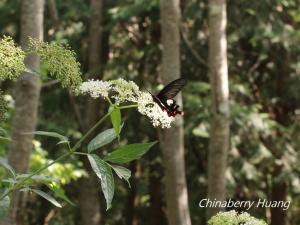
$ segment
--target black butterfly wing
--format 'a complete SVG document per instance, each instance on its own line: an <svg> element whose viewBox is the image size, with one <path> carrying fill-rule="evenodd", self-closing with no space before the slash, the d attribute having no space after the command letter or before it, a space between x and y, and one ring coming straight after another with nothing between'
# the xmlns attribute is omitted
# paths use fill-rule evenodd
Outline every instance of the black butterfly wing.
<svg viewBox="0 0 300 225"><path fill-rule="evenodd" d="M170 83L163 88L158 94L157 97L161 100L169 99L173 99L180 91L186 84L188 82L185 79L181 78L176 80L175 80Z"/></svg>

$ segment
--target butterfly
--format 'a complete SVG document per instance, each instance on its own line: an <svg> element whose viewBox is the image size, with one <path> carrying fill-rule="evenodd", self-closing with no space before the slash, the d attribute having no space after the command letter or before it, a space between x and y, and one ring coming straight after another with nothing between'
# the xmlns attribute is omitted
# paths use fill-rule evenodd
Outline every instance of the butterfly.
<svg viewBox="0 0 300 225"><path fill-rule="evenodd" d="M177 105L175 100L173 99L181 90L186 84L187 83L185 79L181 78L173 81L167 85L156 95L151 94L154 101L154 102L158 104L162 110L167 112L169 117L174 117L178 114L183 116L185 112L177 110L179 109L179 105Z"/></svg>

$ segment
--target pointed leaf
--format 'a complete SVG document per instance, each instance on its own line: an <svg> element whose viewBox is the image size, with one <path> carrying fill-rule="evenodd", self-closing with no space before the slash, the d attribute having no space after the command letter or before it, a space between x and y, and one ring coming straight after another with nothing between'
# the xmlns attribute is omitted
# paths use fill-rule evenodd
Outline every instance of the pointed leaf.
<svg viewBox="0 0 300 225"><path fill-rule="evenodd" d="M11 139L6 137L0 136L0 139L8 141L11 141Z"/></svg>
<svg viewBox="0 0 300 225"><path fill-rule="evenodd" d="M6 217L9 210L10 204L10 200L8 196L4 197L0 202L0 221L1 221Z"/></svg>
<svg viewBox="0 0 300 225"><path fill-rule="evenodd" d="M50 202L51 203L57 207L61 208L62 206L58 201L48 194L40 190L36 189L29 188L28 187L29 191L31 191L39 195Z"/></svg>
<svg viewBox="0 0 300 225"><path fill-rule="evenodd" d="M9 165L6 159L2 158L0 158L0 165L7 169L15 178L16 175L14 169Z"/></svg>
<svg viewBox="0 0 300 225"><path fill-rule="evenodd" d="M35 131L33 132L27 132L24 134L31 134L45 136L50 137L57 138L61 141L58 143L64 143L68 142L68 138L58 133L54 132L39 131Z"/></svg>
<svg viewBox="0 0 300 225"><path fill-rule="evenodd" d="M58 181L58 179L53 178L40 175L35 175L29 178L31 179L29 180L35 180L41 182L53 182ZM20 179L27 178L29 176L31 176L31 174L18 174L16 178L16 179Z"/></svg>
<svg viewBox="0 0 300 225"><path fill-rule="evenodd" d="M107 129L96 136L88 145L88 152L90 153L95 150L101 148L101 147L110 143L116 138L116 134L114 129Z"/></svg>
<svg viewBox="0 0 300 225"><path fill-rule="evenodd" d="M2 179L2 182L13 184L16 184L17 182L17 180L12 178L7 178L9 179Z"/></svg>
<svg viewBox="0 0 300 225"><path fill-rule="evenodd" d="M120 109L115 108L113 112L112 110L111 117L111 121L116 134L117 134L118 140L120 136L119 136L121 128L121 113Z"/></svg>
<svg viewBox="0 0 300 225"><path fill-rule="evenodd" d="M112 104L110 107L109 105L108 113L111 114L114 110L115 108Z"/></svg>
<svg viewBox="0 0 300 225"><path fill-rule="evenodd" d="M57 145L68 143L70 142L67 140L62 140L58 142Z"/></svg>
<svg viewBox="0 0 300 225"><path fill-rule="evenodd" d="M7 136L7 131L1 127L0 128L0 134L3 136Z"/></svg>
<svg viewBox="0 0 300 225"><path fill-rule="evenodd" d="M113 169L117 175L120 179L125 179L127 182L130 188L129 178L131 177L131 171L128 169L124 167L117 165L110 165Z"/></svg>
<svg viewBox="0 0 300 225"><path fill-rule="evenodd" d="M153 145L157 143L157 141L153 142L147 143L141 143L131 144L121 147L110 153L104 158L105 161L109 161L114 163L118 163L120 164L129 162L135 160L139 158L147 152Z"/></svg>
<svg viewBox="0 0 300 225"><path fill-rule="evenodd" d="M107 206L106 210L107 210L111 207L111 203L114 195L114 188L115 190L114 180L111 168L110 167L107 163L94 154L89 154L88 156L91 166L93 170L101 181L101 186L106 202Z"/></svg>

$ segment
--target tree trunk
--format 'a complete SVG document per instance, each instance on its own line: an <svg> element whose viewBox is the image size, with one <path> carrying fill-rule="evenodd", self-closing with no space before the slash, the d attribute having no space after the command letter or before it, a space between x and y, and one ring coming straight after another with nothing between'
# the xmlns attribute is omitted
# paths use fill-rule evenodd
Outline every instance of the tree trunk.
<svg viewBox="0 0 300 225"><path fill-rule="evenodd" d="M209 73L211 86L212 100L212 116L211 127L210 142L208 160L208 198L210 199L225 200L226 196L226 180L225 175L227 163L227 157L229 146L229 105L228 100L229 96L228 79L227 56L226 24L226 0L209 0ZM223 209L221 208L207 208L207 217L209 218L217 212Z"/></svg>
<svg viewBox="0 0 300 225"><path fill-rule="evenodd" d="M282 172L283 168L282 165L274 165L273 167L272 182L271 197L271 201L279 202L281 201L286 202L287 198L288 188L287 184L284 180L276 179L280 176L282 176ZM286 225L287 223L287 215L286 210L282 210L282 208L276 207L275 208L271 207L270 209L271 213L271 224L269 225Z"/></svg>
<svg viewBox="0 0 300 225"><path fill-rule="evenodd" d="M80 179L78 183L79 185L79 198L78 196L80 210L81 224L84 225L100 225L101 223L101 214L100 199L100 195L98 190L100 185L99 184L97 180L97 178L93 173L93 171L91 171L90 166L86 158L83 158L83 164L87 171L89 175L89 177Z"/></svg>
<svg viewBox="0 0 300 225"><path fill-rule="evenodd" d="M90 176L87 178L83 178L79 180L80 184L79 190L80 212L83 225L99 225L101 221L101 211L99 189L99 185L97 185L98 179L94 174L90 167L89 163L86 161L84 161L84 166ZM102 16L103 0L90 0L90 7L92 14L90 19L89 36L89 57L88 61L89 73L89 78L100 76L101 57L101 34ZM85 132L94 125L99 118L100 114L100 108L99 99L95 100L96 99L88 98L87 103L85 117Z"/></svg>
<svg viewBox="0 0 300 225"><path fill-rule="evenodd" d="M277 137L274 144L273 150L273 154L275 158L273 162L272 184L271 197L271 201L275 201L277 202L281 201L285 202L288 194L288 185L286 179L278 179L278 177L283 177L284 169L282 165L278 165L277 160L282 161L284 160L284 154L285 150L281 145L286 142L282 138L282 132L278 127L277 133ZM280 74L289 74L293 71L290 70L290 55L288 51L284 51L281 56L282 60L281 65L278 65L278 70L281 72L277 74L276 89L276 93L279 100L274 108L276 121L280 124L285 127L289 127L289 119L286 115L288 114L291 109L287 105L286 101L284 101L285 97L285 91L288 87L287 81L288 77L282 76ZM270 207L271 217L271 225L284 225L288 224L288 217L287 210L283 210L280 208L274 208Z"/></svg>
<svg viewBox="0 0 300 225"><path fill-rule="evenodd" d="M17 80L15 88L15 112L12 127L12 140L9 151L8 158L10 165L13 166L18 173L26 173L28 170L31 152L33 145L32 146L33 135L24 135L25 132L31 132L35 131L37 121L38 105L40 90L40 81L38 76L29 73L25 73ZM30 37L43 40L43 24L44 2L43 0L22 0L21 17L21 45L23 49L26 49L28 45L28 38ZM13 194L8 220L10 220L9 224L17 225L18 224L25 224L25 213L20 213L25 211L24 207L25 203L25 195L18 191ZM26 58L25 63L27 67L37 71L39 65L39 58L35 55L31 55Z"/></svg>
<svg viewBox="0 0 300 225"><path fill-rule="evenodd" d="M154 163L155 158L151 156L151 160L149 164L149 184L150 206L150 216L149 221L150 219L150 225L167 225L166 216L164 213L163 208L164 204L162 192L162 176L161 169L159 163ZM154 151L157 149L153 149L151 153L153 154Z"/></svg>
<svg viewBox="0 0 300 225"><path fill-rule="evenodd" d="M139 179L141 175L141 166L140 162L136 161L130 163L131 174L132 174L131 186L128 198L128 202L126 212L126 225L138 225L139 223L138 218L137 209L139 202L138 187L137 189L138 185Z"/></svg>
<svg viewBox="0 0 300 225"><path fill-rule="evenodd" d="M49 14L51 22L51 26L47 33L47 35L53 38L54 38L57 31L59 27L59 17L56 2L56 0L48 0L48 6ZM46 40L48 40L47 38Z"/></svg>
<svg viewBox="0 0 300 225"><path fill-rule="evenodd" d="M184 152L184 137L183 120L180 116L176 121L172 128L164 130L160 133L160 141L162 150L165 169L165 176L167 212L168 223L171 225L191 225L188 203L188 199L185 173ZM162 55L162 78L165 84L180 77L180 51L179 44L180 40L179 31L180 11L179 4L179 0L160 0L161 14L161 21L162 43L163 50ZM176 99L179 105L182 105L182 99L180 93Z"/></svg>

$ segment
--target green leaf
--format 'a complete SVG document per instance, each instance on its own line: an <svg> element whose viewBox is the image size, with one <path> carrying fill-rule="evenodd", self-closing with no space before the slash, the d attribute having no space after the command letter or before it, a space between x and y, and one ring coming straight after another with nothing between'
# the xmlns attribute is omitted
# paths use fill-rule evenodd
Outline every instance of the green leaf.
<svg viewBox="0 0 300 225"><path fill-rule="evenodd" d="M10 204L10 200L8 196L4 197L0 202L0 221L2 221L6 216L9 210Z"/></svg>
<svg viewBox="0 0 300 225"><path fill-rule="evenodd" d="M116 108L112 105L110 105L108 109L108 113L111 114L114 110Z"/></svg>
<svg viewBox="0 0 300 225"><path fill-rule="evenodd" d="M68 203L74 206L76 205L66 196L66 195L62 187L59 185L55 183L50 183L52 184L47 184L48 188L52 191L54 192L57 197L62 199Z"/></svg>
<svg viewBox="0 0 300 225"><path fill-rule="evenodd" d="M125 179L127 182L130 188L130 184L129 179L131 176L131 171L128 169L124 167L117 165L110 165L113 169L117 175L120 179Z"/></svg>
<svg viewBox="0 0 300 225"><path fill-rule="evenodd" d="M2 158L0 158L0 165L7 169L15 178L16 174L14 170L8 163L6 159Z"/></svg>
<svg viewBox="0 0 300 225"><path fill-rule="evenodd" d="M31 191L37 194L45 199L57 207L61 208L62 206L58 201L48 194L40 190L36 189L29 188L25 188L20 191Z"/></svg>
<svg viewBox="0 0 300 225"><path fill-rule="evenodd" d="M153 145L157 143L157 141L153 142L147 143L142 143L130 144L119 148L111 153L108 154L104 159L105 161L109 161L115 163L120 163L120 164L129 162L135 160L139 158L147 152Z"/></svg>
<svg viewBox="0 0 300 225"><path fill-rule="evenodd" d="M89 154L88 156L91 166L93 170L101 181L101 186L106 202L107 206L106 210L107 210L111 207L111 203L114 195L114 191L115 187L114 180L111 168L107 163L94 154Z"/></svg>
<svg viewBox="0 0 300 225"><path fill-rule="evenodd" d="M35 175L29 178L31 179L29 180L33 180L41 182L46 182L46 183L58 181L58 180L53 178L40 175ZM23 179L28 177L31 176L31 174L18 174L16 178L17 179Z"/></svg>
<svg viewBox="0 0 300 225"><path fill-rule="evenodd" d="M15 184L17 183L17 180L12 178L7 178L9 179L2 179L1 181L6 183Z"/></svg>
<svg viewBox="0 0 300 225"><path fill-rule="evenodd" d="M0 135L5 136L7 136L7 131L1 127L0 128Z"/></svg>
<svg viewBox="0 0 300 225"><path fill-rule="evenodd" d="M96 136L88 145L88 152L90 153L95 150L101 148L101 147L110 143L116 138L116 134L114 129L107 129Z"/></svg>
<svg viewBox="0 0 300 225"><path fill-rule="evenodd" d="M60 141L59 140L58 144L67 143L68 143L68 138L58 133L54 132L39 131L36 131L32 132L27 132L24 134L31 134L45 136L49 137L58 138Z"/></svg>
<svg viewBox="0 0 300 225"><path fill-rule="evenodd" d="M10 138L5 138L7 137L0 136L0 139L8 141L12 141L11 140Z"/></svg>
<svg viewBox="0 0 300 225"><path fill-rule="evenodd" d="M116 134L118 138L119 139L120 139L120 135L118 134L120 134L121 126L121 113L120 109L115 108L112 112L111 115L111 121Z"/></svg>

